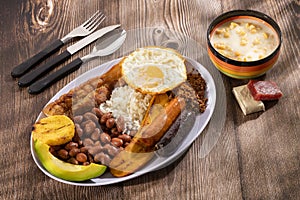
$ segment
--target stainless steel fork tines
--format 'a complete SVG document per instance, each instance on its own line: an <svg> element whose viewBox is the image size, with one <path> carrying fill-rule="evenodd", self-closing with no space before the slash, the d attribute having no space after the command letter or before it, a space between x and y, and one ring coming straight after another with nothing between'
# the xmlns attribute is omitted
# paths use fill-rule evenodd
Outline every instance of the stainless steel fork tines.
<svg viewBox="0 0 300 200"><path fill-rule="evenodd" d="M98 11L93 14L90 18L81 25L74 29L60 40L65 43L69 40L75 37L84 36L85 36L91 33L97 29L97 28L102 22L106 17L103 13L98 10Z"/></svg>

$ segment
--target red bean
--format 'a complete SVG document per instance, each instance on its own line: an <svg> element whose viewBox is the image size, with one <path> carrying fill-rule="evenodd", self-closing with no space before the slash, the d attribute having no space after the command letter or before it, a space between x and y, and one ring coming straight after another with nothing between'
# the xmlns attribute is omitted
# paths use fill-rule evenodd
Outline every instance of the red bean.
<svg viewBox="0 0 300 200"><path fill-rule="evenodd" d="M79 137L82 137L83 133L83 131L79 124L75 124L75 129Z"/></svg>
<svg viewBox="0 0 300 200"><path fill-rule="evenodd" d="M101 125L102 124L106 124L106 122L110 117L111 119L111 113L107 113L103 114L100 120Z"/></svg>
<svg viewBox="0 0 300 200"><path fill-rule="evenodd" d="M76 160L82 163L86 162L87 161L87 157L86 154L82 153L78 153L76 156Z"/></svg>
<svg viewBox="0 0 300 200"><path fill-rule="evenodd" d="M80 149L76 148L72 148L69 152L69 154L71 157L75 157L77 154L81 152Z"/></svg>
<svg viewBox="0 0 300 200"><path fill-rule="evenodd" d="M123 140L119 138L112 138L111 142L114 146L119 147L121 147L123 144Z"/></svg>
<svg viewBox="0 0 300 200"><path fill-rule="evenodd" d="M91 120L85 120L87 121L83 121L80 125L83 129L84 128L86 124L91 123L89 122L94 122Z"/></svg>
<svg viewBox="0 0 300 200"><path fill-rule="evenodd" d="M65 147L66 150L71 150L73 148L77 148L78 147L78 143L72 142L72 141L68 143Z"/></svg>
<svg viewBox="0 0 300 200"><path fill-rule="evenodd" d="M122 139L124 143L125 142L126 144L126 142L130 142L131 140L131 136L130 136L126 134L122 134L117 137L121 139Z"/></svg>
<svg viewBox="0 0 300 200"><path fill-rule="evenodd" d="M88 153L92 154L90 155L95 155L103 150L103 147L101 146L94 146L88 149Z"/></svg>
<svg viewBox="0 0 300 200"><path fill-rule="evenodd" d="M91 140L92 138L95 142L96 141L100 139L100 131L97 127L91 135Z"/></svg>
<svg viewBox="0 0 300 200"><path fill-rule="evenodd" d="M108 135L108 134L104 132L100 134L100 141L104 144L110 143L111 139L110 135Z"/></svg>
<svg viewBox="0 0 300 200"><path fill-rule="evenodd" d="M106 123L106 127L110 129L114 127L115 123L115 119L114 118L110 118L108 119L107 119Z"/></svg>
<svg viewBox="0 0 300 200"><path fill-rule="evenodd" d="M94 122L90 120L90 122L86 124L85 123L84 129L84 133L88 135L89 135L95 130L96 126L95 122Z"/></svg>
<svg viewBox="0 0 300 200"><path fill-rule="evenodd" d="M83 117L87 120L91 120L96 123L98 123L98 117L96 116L97 115L91 112L88 112L84 114Z"/></svg>
<svg viewBox="0 0 300 200"><path fill-rule="evenodd" d="M95 142L94 145L95 146L101 146L101 142L99 140Z"/></svg>
<svg viewBox="0 0 300 200"><path fill-rule="evenodd" d="M108 154L109 155L112 157L114 157L118 152L119 154L119 149L116 147L112 145L108 144L106 144L106 146L105 144L103 148Z"/></svg>
<svg viewBox="0 0 300 200"><path fill-rule="evenodd" d="M94 161L98 163L100 163L104 165L108 166L111 160L109 156L108 155L103 153L103 152L96 154L94 158Z"/></svg>
<svg viewBox="0 0 300 200"><path fill-rule="evenodd" d="M94 143L92 139L88 138L87 138L83 140L83 145L87 147L88 146L94 145Z"/></svg>
<svg viewBox="0 0 300 200"><path fill-rule="evenodd" d="M58 156L62 159L65 160L69 158L68 151L64 149L60 149L58 152Z"/></svg>

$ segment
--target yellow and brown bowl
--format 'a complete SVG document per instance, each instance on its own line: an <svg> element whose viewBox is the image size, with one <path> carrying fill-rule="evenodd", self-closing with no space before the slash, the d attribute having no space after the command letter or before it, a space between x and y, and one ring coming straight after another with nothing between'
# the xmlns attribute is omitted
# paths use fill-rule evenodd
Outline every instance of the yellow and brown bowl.
<svg viewBox="0 0 300 200"><path fill-rule="evenodd" d="M279 56L282 40L281 35L281 31L279 27L275 21L270 17L264 14L257 11L251 10L233 10L235 11L230 11L223 14L214 19L210 25L207 31L207 48L209 56L211 60L217 69L224 74L230 77L240 79L249 79L261 76L271 69L276 62ZM273 31L278 38L278 44L274 51L266 57L257 60L251 61L241 61L232 59L225 56L218 52L214 47L211 42L211 38L215 30L219 27L224 23L235 19L246 19L254 20L267 26Z"/></svg>

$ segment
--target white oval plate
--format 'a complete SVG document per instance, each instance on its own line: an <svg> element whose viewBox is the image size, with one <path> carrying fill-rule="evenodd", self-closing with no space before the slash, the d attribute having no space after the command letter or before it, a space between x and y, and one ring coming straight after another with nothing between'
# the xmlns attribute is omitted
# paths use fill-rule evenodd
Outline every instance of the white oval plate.
<svg viewBox="0 0 300 200"><path fill-rule="evenodd" d="M216 90L214 81L211 75L206 68L196 61L186 57L186 61L191 64L194 68L198 70L207 83L206 97L208 98L207 107L204 113L197 116L194 125L192 129L187 136L182 142L177 149L174 154L169 157L160 157L156 156L153 160L141 169L134 173L130 175L125 177L119 178L114 177L108 172L97 178L92 179L88 181L80 182L76 182L68 181L58 178L51 174L43 167L38 158L34 150L32 137L30 142L31 148L31 152L34 160L39 169L48 176L60 182L73 185L84 186L95 186L106 185L110 184L117 183L137 177L147 173L153 171L163 168L170 164L180 157L189 147L193 142L201 133L208 123L213 113L215 107L216 97ZM102 75L106 72L113 66L119 62L121 58L114 60L110 62L105 63L86 72L78 77L68 84L57 93L48 103L52 102L57 99L62 95L66 93L71 89L88 80L94 77ZM44 116L42 112L38 115L37 121Z"/></svg>

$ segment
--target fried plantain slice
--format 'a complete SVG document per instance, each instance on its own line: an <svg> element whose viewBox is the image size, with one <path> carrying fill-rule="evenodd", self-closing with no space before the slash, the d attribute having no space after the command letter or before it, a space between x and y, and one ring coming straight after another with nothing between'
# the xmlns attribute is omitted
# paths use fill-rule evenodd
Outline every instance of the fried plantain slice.
<svg viewBox="0 0 300 200"><path fill-rule="evenodd" d="M74 136L75 132L75 126L72 120L68 117L64 115L53 115L55 116L51 116L44 118L41 119L33 125L32 136L34 141L37 140L48 145L52 145L52 146L64 144L70 141L71 141Z"/></svg>

